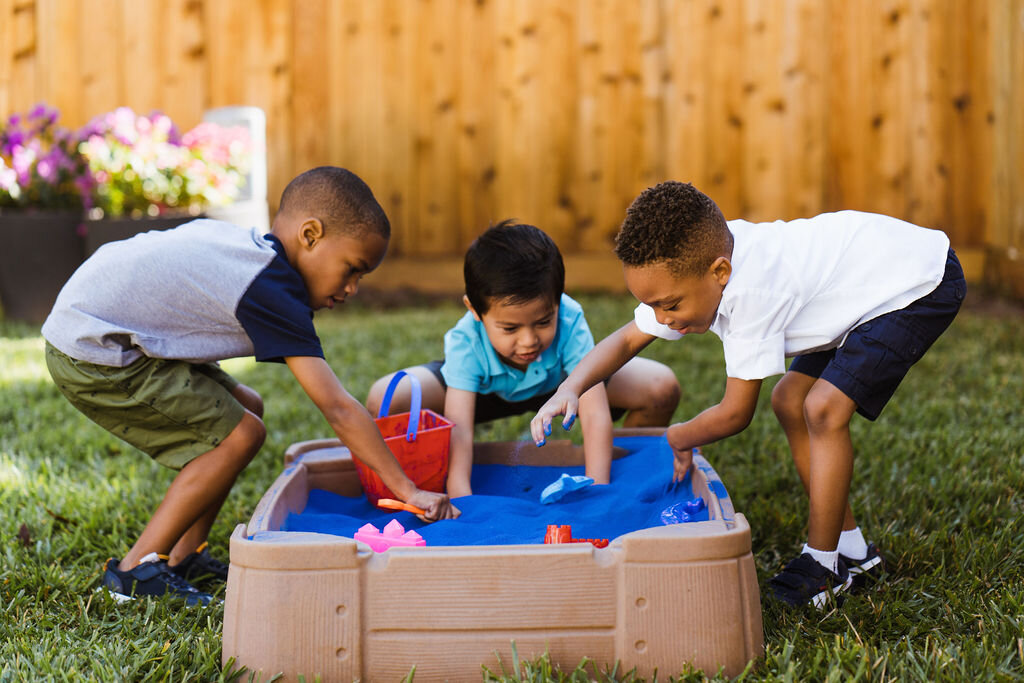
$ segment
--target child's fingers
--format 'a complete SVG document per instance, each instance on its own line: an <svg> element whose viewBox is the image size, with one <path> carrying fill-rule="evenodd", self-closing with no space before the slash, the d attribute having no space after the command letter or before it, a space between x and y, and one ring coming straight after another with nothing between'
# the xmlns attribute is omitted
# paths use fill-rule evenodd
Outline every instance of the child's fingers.
<svg viewBox="0 0 1024 683"><path fill-rule="evenodd" d="M546 442L545 435L550 433L550 417L546 417L540 413L532 419L530 425L531 435L536 445L541 446Z"/></svg>
<svg viewBox="0 0 1024 683"><path fill-rule="evenodd" d="M571 412L567 412L562 422L563 429L567 431L570 430L573 425L576 418L575 414Z"/></svg>

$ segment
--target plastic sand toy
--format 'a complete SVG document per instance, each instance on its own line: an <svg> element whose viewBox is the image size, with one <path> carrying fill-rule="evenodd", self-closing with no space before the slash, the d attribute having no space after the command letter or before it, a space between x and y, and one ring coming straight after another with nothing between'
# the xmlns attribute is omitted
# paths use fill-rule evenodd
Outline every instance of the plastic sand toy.
<svg viewBox="0 0 1024 683"><path fill-rule="evenodd" d="M402 525L396 520L392 520L381 530L371 524L367 524L360 528L353 536L356 540L366 543L376 552L383 552L392 547L408 547L425 546L426 544L422 537L414 531L406 531Z"/></svg>

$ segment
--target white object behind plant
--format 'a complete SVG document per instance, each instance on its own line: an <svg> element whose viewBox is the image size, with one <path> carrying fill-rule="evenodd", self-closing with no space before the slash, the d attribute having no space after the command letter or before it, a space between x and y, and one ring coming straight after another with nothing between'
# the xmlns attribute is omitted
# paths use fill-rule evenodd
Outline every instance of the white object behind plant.
<svg viewBox="0 0 1024 683"><path fill-rule="evenodd" d="M202 120L224 126L244 126L248 131L251 142L252 156L250 167L245 184L237 201L227 206L210 208L206 213L210 217L238 224L247 227L255 227L265 234L269 229L269 213L267 199L266 115L261 108L253 106L230 106L206 110Z"/></svg>

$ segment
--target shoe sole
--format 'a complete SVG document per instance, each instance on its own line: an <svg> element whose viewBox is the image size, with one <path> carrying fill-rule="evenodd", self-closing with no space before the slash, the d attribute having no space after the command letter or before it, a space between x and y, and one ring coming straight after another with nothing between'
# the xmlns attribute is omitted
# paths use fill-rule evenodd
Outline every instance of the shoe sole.
<svg viewBox="0 0 1024 683"><path fill-rule="evenodd" d="M96 592L101 592L106 591L118 604L133 601L136 599L134 596L126 595L102 586L97 588Z"/></svg>
<svg viewBox="0 0 1024 683"><path fill-rule="evenodd" d="M813 596L809 601L816 609L821 610L827 605L831 597L835 599L838 603L841 599L841 594L849 590L853 583L853 577L849 575L847 579L844 583L825 590Z"/></svg>
<svg viewBox="0 0 1024 683"><path fill-rule="evenodd" d="M138 598L131 595L126 595L102 586L96 589L96 593L106 591L109 596L119 604L134 601ZM201 607L209 605L216 605L224 602L214 597L209 603L205 604L200 601L193 603L188 603L185 598L179 598L185 603L187 607ZM165 596L150 596L159 598Z"/></svg>
<svg viewBox="0 0 1024 683"><path fill-rule="evenodd" d="M865 588L872 581L879 581L884 571L884 565L881 556L877 556L858 564L852 564L848 565L849 574L853 582L852 590L859 590Z"/></svg>

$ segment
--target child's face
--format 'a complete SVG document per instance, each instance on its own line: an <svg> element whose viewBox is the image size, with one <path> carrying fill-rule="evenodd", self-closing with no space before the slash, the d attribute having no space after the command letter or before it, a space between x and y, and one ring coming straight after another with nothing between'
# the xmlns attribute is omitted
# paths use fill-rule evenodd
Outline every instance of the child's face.
<svg viewBox="0 0 1024 683"><path fill-rule="evenodd" d="M383 259L388 243L386 239L374 233L357 236L349 234L307 233L300 234L300 245L294 265L301 275L309 292L310 304L313 309L332 308L357 291L360 278L375 269Z"/></svg>
<svg viewBox="0 0 1024 683"><path fill-rule="evenodd" d="M551 345L557 333L558 305L545 298L532 299L526 302L512 303L492 300L488 311L482 315L478 314L469 303L468 297L464 297L465 304L477 320L482 322L490 343L504 363L524 371L529 364L538 359L541 353Z"/></svg>
<svg viewBox="0 0 1024 683"><path fill-rule="evenodd" d="M636 298L653 309L657 321L683 334L704 334L715 319L724 288L731 274L731 263L724 257L719 257L702 276L679 276L674 274L665 263L659 263L640 267L624 266L624 274L627 287Z"/></svg>

